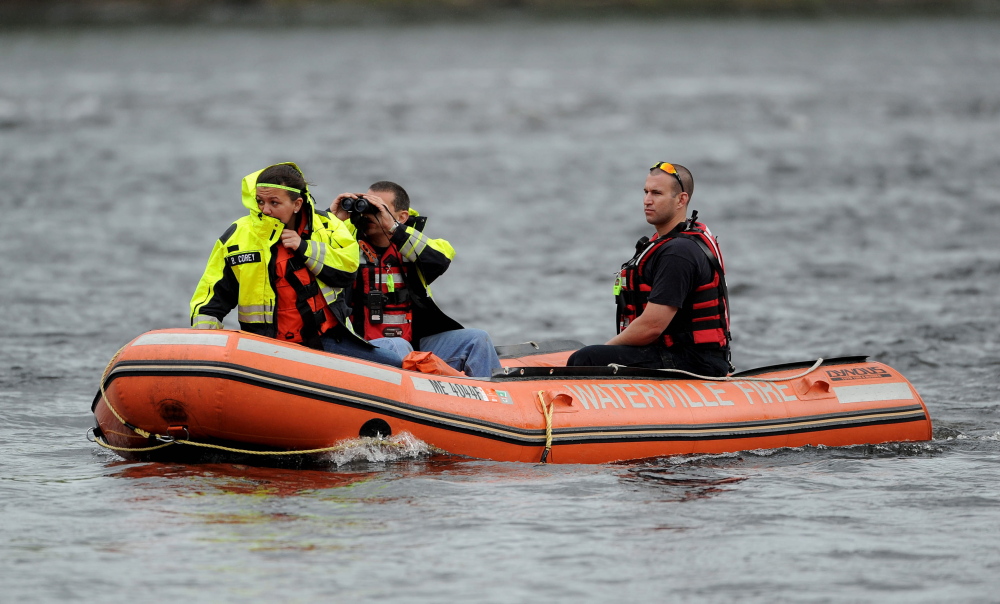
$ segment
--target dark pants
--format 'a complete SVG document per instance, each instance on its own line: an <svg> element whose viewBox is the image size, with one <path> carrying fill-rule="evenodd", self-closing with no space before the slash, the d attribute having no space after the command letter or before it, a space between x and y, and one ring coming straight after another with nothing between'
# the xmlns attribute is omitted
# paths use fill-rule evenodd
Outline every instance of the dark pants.
<svg viewBox="0 0 1000 604"><path fill-rule="evenodd" d="M572 354L567 361L567 366L606 366L613 363L633 367L664 369L678 369L701 375L712 377L723 377L729 373L729 364L725 350L698 350L691 348L674 347L669 349L659 344L645 346L603 345L586 346Z"/></svg>

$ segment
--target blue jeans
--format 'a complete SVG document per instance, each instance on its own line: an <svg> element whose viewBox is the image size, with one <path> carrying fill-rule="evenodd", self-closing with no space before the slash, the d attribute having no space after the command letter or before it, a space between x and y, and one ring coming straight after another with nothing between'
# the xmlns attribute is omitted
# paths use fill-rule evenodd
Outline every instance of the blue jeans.
<svg viewBox="0 0 1000 604"><path fill-rule="evenodd" d="M413 351L411 344L405 339L397 337L385 337L374 339L368 342L380 348L386 350L399 357L401 363L403 358Z"/></svg>
<svg viewBox="0 0 1000 604"><path fill-rule="evenodd" d="M491 377L493 369L501 367L493 342L487 332L479 329L461 329L448 331L422 338L419 343L421 350L433 353L455 369L471 377ZM402 358L414 350L409 342L401 338L379 338L369 342L377 346L395 351Z"/></svg>
<svg viewBox="0 0 1000 604"><path fill-rule="evenodd" d="M377 346L373 348L367 347L349 336L338 337L333 335L325 334L320 338L324 351L332 353L401 368L402 364L402 356L397 354L394 350Z"/></svg>

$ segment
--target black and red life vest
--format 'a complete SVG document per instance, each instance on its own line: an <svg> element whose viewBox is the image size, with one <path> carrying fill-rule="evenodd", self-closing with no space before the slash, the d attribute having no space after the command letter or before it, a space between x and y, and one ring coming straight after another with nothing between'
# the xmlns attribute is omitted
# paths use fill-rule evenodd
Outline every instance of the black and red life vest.
<svg viewBox="0 0 1000 604"><path fill-rule="evenodd" d="M644 311L652 285L644 276L645 264L661 246L675 238L687 238L697 243L707 256L714 276L710 282L697 287L687 298L662 335L662 341L668 348L678 345L692 345L699 348L725 348L730 341L729 301L725 278L724 262L716 239L705 225L696 221L697 213L693 213L693 217L662 237L654 236L652 240L644 237L637 242L635 255L622 266L615 283L615 293L618 310L617 315L617 328L619 334Z"/></svg>
<svg viewBox="0 0 1000 604"><path fill-rule="evenodd" d="M303 343L308 346L321 348L318 337L338 324L322 293L315 276L307 269L303 261L279 241L276 245L275 260L276 322L276 338L285 341ZM305 234L304 220L300 220L298 231L300 236Z"/></svg>
<svg viewBox="0 0 1000 604"><path fill-rule="evenodd" d="M398 337L413 342L413 316L410 291L406 283L402 256L395 245L391 245L380 255L367 241L359 240L361 251L359 268L354 291L357 300L352 317L356 331L367 341L384 337Z"/></svg>

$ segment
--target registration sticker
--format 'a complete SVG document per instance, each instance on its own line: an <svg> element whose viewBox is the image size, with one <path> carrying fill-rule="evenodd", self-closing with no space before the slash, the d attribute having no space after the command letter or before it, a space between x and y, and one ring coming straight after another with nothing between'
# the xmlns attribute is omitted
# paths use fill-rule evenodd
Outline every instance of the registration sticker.
<svg viewBox="0 0 1000 604"><path fill-rule="evenodd" d="M483 388L466 384L457 383L426 379L415 377L411 377L415 389L421 391L484 401L489 401L489 398Z"/></svg>
<svg viewBox="0 0 1000 604"><path fill-rule="evenodd" d="M499 401L504 404L513 405L514 403L512 398L507 391L499 390L495 391L499 399Z"/></svg>

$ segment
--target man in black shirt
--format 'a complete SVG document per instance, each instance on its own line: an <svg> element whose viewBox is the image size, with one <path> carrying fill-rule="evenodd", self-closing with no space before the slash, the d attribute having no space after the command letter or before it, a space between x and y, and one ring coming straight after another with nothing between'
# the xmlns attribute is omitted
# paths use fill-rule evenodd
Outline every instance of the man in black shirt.
<svg viewBox="0 0 1000 604"><path fill-rule="evenodd" d="M729 306L725 283L724 266L717 242L705 225L696 222L697 212L688 221L687 212L694 185L690 171L680 165L658 162L650 171L646 181L643 205L647 222L655 227L656 233L652 239L644 238L637 244L635 256L624 264L615 284L615 293L618 304L618 334L604 345L587 346L574 353L567 362L571 366L601 366L613 363L637 367L678 369L705 376L724 376L732 370L729 360Z"/></svg>

